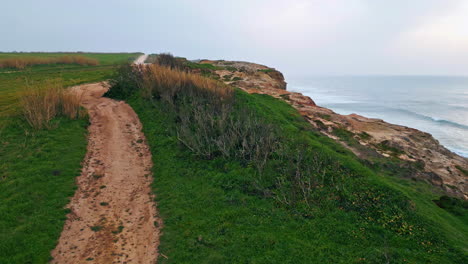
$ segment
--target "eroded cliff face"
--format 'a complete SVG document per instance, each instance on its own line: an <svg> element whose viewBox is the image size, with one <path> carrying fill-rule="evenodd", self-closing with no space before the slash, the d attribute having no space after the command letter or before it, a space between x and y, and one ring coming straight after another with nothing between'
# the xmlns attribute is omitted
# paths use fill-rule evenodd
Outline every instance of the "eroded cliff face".
<svg viewBox="0 0 468 264"><path fill-rule="evenodd" d="M263 89L270 88L285 90L287 85L285 81L282 73L273 68L258 64L236 61L221 61L201 60L200 64L210 64L220 69L214 71L221 79L227 83L238 87Z"/></svg>
<svg viewBox="0 0 468 264"><path fill-rule="evenodd" d="M295 108L321 133L341 143L361 158L373 162L374 158L378 157L401 160L415 168L409 177L427 181L453 196L468 199L468 194L465 185L468 178L468 159L464 158L453 153L444 147L429 134L412 128L391 124L379 119L367 118L356 114L346 115L340 115L329 109L317 106L312 99L299 93L286 91L286 83L283 76L280 72L262 65L244 62L214 61L201 61L201 63L209 63L224 69L215 71L220 80L240 88L249 93L267 94L285 101Z"/></svg>

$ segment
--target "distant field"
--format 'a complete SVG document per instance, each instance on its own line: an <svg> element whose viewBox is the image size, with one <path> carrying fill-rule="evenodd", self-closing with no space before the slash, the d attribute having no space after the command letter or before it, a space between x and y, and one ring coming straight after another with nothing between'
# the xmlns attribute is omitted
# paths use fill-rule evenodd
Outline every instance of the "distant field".
<svg viewBox="0 0 468 264"><path fill-rule="evenodd" d="M7 117L13 115L17 112L18 100L18 92L28 86L34 86L34 83L50 80L56 80L60 82L65 86L69 86L89 82L93 82L108 79L117 64L133 60L140 54L138 53L0 53L0 60L3 59L27 57L54 58L65 56L79 55L88 58L97 60L100 65L92 66L85 66L74 64L61 64L39 65L28 67L22 70L11 69L5 68L0 70L0 124Z"/></svg>
<svg viewBox="0 0 468 264"><path fill-rule="evenodd" d="M55 58L65 56L69 56L78 55L83 56L89 58L98 60L101 65L106 65L119 63L127 61L134 58L141 53L0 53L0 59L18 58L27 57Z"/></svg>

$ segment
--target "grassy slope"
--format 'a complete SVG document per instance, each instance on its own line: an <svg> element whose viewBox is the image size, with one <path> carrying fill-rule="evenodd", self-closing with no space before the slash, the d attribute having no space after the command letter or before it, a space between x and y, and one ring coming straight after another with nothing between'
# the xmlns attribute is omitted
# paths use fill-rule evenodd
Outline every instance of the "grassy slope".
<svg viewBox="0 0 468 264"><path fill-rule="evenodd" d="M359 212L343 210L339 208L325 208L315 207L308 219L297 215L277 204L271 199L256 194L252 187L253 169L243 167L236 162L216 159L210 161L198 159L178 143L171 130L171 118L160 104L154 107L140 99L133 99L129 102L138 114L144 126L144 131L153 153L155 182L154 189L157 196L159 210L164 221L164 226L160 252L169 257L160 259L161 263L386 263L463 263L467 256L452 248L467 248L467 227L460 219L435 206L429 199L434 195L426 185L421 188L410 182L376 175L356 161L353 155L331 140L310 131L310 126L288 105L268 96L239 94L238 101L242 104L247 104L257 109L264 119L281 127L284 133L308 142L316 149L327 153L355 172L366 177L361 181L349 181L351 191L358 190L372 197L373 191L386 190L392 185L393 195L410 197L415 207L412 222L426 227L415 236L399 234L372 220L363 220ZM394 205L391 200L388 204L382 204L389 211ZM439 241L437 245L427 244L427 240ZM377 205L380 200L373 200Z"/></svg>
<svg viewBox="0 0 468 264"><path fill-rule="evenodd" d="M33 84L40 81L55 79L61 81L65 86L69 86L89 82L101 81L109 78L115 68L115 65L121 63L134 59L138 54L117 53L113 54L103 54L83 53L82 56L96 59L101 63L97 66L63 65L38 65L22 70L0 69L0 120L6 116L14 114L17 110L18 92L29 84ZM0 53L0 59L7 58L25 56L55 57L59 56L68 55L64 53Z"/></svg>
<svg viewBox="0 0 468 264"><path fill-rule="evenodd" d="M22 118L16 115L17 91L26 86L26 80L30 82L61 78L66 86L88 82L101 81L107 79L115 68L114 64L127 61L137 55L131 54L83 54L100 60L101 66L53 65L36 66L13 73L0 73L0 263L46 263L63 227L66 213L64 207L68 202L68 197L72 197L75 187L75 177L79 175L83 158L86 151L86 130L87 122L83 120L75 120L57 119L57 127L51 130L33 131ZM9 55L7 54L0 54L0 58ZM29 56L32 54L19 54L23 56ZM2 123L2 113L4 120L10 120Z"/></svg>
<svg viewBox="0 0 468 264"><path fill-rule="evenodd" d="M50 250L54 248L56 240L61 232L65 218L65 212L64 207L73 194L75 183L74 178L79 175L80 165L86 151L86 121L60 119L56 129L51 130L33 131L23 121L8 125L1 133L0 142L0 158L1 162L0 175L0 233L0 263L44 263L48 260Z"/></svg>

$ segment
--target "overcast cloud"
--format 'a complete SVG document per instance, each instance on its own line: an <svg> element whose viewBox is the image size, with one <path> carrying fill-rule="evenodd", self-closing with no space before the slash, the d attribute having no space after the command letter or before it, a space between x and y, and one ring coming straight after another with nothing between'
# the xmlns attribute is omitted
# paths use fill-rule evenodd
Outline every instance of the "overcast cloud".
<svg viewBox="0 0 468 264"><path fill-rule="evenodd" d="M74 0L16 0L3 2L0 20L0 51L89 51L112 52L120 51L167 52L193 59L204 58L253 61L273 66L288 74L417 74L468 75L468 0L262 0L240 0L232 1L210 0Z"/></svg>

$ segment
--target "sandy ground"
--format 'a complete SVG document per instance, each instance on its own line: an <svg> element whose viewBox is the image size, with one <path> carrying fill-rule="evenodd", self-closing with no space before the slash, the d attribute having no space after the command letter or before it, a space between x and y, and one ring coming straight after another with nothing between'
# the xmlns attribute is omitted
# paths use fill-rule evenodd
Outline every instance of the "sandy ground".
<svg viewBox="0 0 468 264"><path fill-rule="evenodd" d="M83 104L88 110L90 118L88 151L83 165L82 173L77 179L78 188L68 207L71 211L66 222L57 246L51 253L53 258L52 263L68 264L73 263L155 263L158 256L160 218L158 220L154 199L151 193L150 185L152 181L151 167L152 167L151 155L144 136L141 130L141 124L136 114L127 103L101 97L107 89L104 83L97 83L78 86L71 88L73 92L82 94Z"/></svg>

